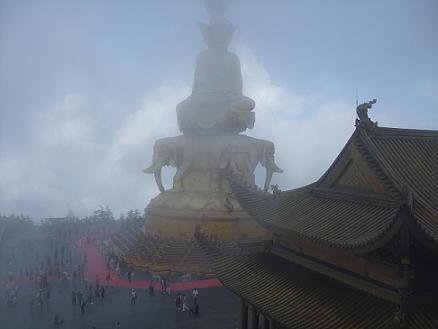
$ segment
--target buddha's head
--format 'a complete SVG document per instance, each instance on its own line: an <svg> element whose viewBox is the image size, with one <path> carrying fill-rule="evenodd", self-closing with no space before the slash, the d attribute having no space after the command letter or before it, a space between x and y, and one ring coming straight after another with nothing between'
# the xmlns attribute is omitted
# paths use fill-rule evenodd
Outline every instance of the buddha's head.
<svg viewBox="0 0 438 329"><path fill-rule="evenodd" d="M200 29L203 35L205 41L209 49L220 50L226 50L230 44L234 33L234 27L227 19L223 19L210 23L212 24L199 24Z"/></svg>

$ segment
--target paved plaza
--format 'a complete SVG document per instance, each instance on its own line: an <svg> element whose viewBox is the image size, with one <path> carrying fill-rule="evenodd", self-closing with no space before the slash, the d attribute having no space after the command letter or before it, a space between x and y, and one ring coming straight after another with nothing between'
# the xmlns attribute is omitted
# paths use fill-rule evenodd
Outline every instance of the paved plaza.
<svg viewBox="0 0 438 329"><path fill-rule="evenodd" d="M104 261L104 257L92 242L85 242L83 236L78 238L71 235L55 240L54 248L49 247L50 234L44 230L32 230L24 232L7 232L1 241L0 256L0 293L2 297L0 305L0 329L109 329L118 328L116 323L120 321L120 329L234 329L238 327L240 310L240 300L226 289L215 279L209 279L185 281L178 281L174 277L170 283L171 296L160 294L160 282L155 281L155 291L152 297L148 290L150 276L146 273L135 273L132 282L123 274L118 277L112 270L110 286L106 288L104 298L93 298L92 303L87 302L83 314L78 304L72 305L72 291L83 291L85 300L87 290L85 282L90 286L95 285L96 275L100 276L101 284L105 284L103 275L109 271ZM27 277L28 267L44 267L45 260L64 247L69 257L64 270L69 273L65 279L56 275L48 275L47 286L42 288L39 279ZM199 289L198 303L199 307L199 316L188 311L182 312L177 310L175 303L177 293L187 295L186 306L194 310L192 291L195 287ZM83 264L85 281L79 278L74 281L71 276L72 269L76 268L78 264ZM13 302L8 302L8 292L12 282L15 293ZM136 304L131 304L131 288L135 288L137 295ZM42 309L36 297L41 290ZM55 326L55 315L63 323ZM88 260L83 263L85 253ZM46 291L50 291L49 298Z"/></svg>
<svg viewBox="0 0 438 329"><path fill-rule="evenodd" d="M122 329L233 329L238 328L240 304L238 298L222 287L201 289L199 298L200 314L196 317L188 312L180 312L175 309L175 296L163 296L158 293L154 297L149 297L146 290L138 290L138 298L135 305L130 305L130 288L108 288L104 301L93 305L87 305L85 315L80 314L80 307L71 305L70 291L69 287L63 287L62 283L55 283L53 287L51 306L44 305L42 312L35 307L31 310L24 295L14 307L6 307L4 302L0 309L0 328L5 329L37 329L54 328L54 318L57 313L60 319L64 320L64 324L58 327L65 329L93 329L114 329L119 320ZM22 286L22 291L25 295L26 286ZM191 291L187 291L187 296L191 297Z"/></svg>

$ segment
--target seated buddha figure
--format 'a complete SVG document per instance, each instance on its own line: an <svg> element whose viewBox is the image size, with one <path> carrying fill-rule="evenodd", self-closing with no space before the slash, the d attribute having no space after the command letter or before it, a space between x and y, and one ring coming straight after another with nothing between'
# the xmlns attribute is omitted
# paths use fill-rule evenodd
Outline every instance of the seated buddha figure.
<svg viewBox="0 0 438 329"><path fill-rule="evenodd" d="M203 131L227 131L237 133L253 128L255 117L253 110L256 102L242 94L242 80L240 62L237 55L228 51L228 47L231 41L234 30L233 26L225 18L208 24L200 24L200 28L208 48L198 55L192 93L186 100L177 105L178 127L184 133L191 133Z"/></svg>

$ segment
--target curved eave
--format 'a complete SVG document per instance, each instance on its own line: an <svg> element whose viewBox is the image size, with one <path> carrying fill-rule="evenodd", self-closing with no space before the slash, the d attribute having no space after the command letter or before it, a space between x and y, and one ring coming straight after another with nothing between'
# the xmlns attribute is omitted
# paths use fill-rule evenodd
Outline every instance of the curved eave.
<svg viewBox="0 0 438 329"><path fill-rule="evenodd" d="M234 271L233 267L229 261L232 258L224 254L219 251L215 250L205 242L198 238L198 242L200 245L202 251L207 258L209 263L211 264L214 270L218 280L229 290L236 295L252 303L253 306L260 310L266 315L268 315L276 319L277 323L278 324L286 328L288 326L287 322L277 316L272 312L266 308L266 306L253 300L250 300L250 297L242 292L242 288L244 288L245 284L244 282L240 283L234 280L234 283L230 280L224 275L220 272L226 271L230 273ZM251 275L255 275L252 272Z"/></svg>
<svg viewBox="0 0 438 329"><path fill-rule="evenodd" d="M208 261L224 286L270 318L274 319L280 327L303 329L319 328L334 329L342 328L357 329L390 329L394 327L394 321L397 305L361 290L336 281L292 263L278 256L267 252L246 254L242 255L213 244L201 233L196 233L195 237ZM408 329L414 329L435 328L438 321L438 304L434 302L424 305L412 306L407 314Z"/></svg>
<svg viewBox="0 0 438 329"><path fill-rule="evenodd" d="M351 243L337 243L308 236L287 228L271 223L259 218L254 218L259 224L268 230L280 236L286 237L297 241L301 240L310 242L321 247L347 254L359 255L368 253L376 250L382 247L390 241L396 234L399 230L403 222L403 218L400 212L393 218L393 220L390 225L388 225L387 229L370 238Z"/></svg>
<svg viewBox="0 0 438 329"><path fill-rule="evenodd" d="M225 287L251 304L264 314L276 320L277 324L285 328L321 328L339 328L340 322L344 323L345 328L391 328L392 313L393 305L381 299L368 295L362 291L356 290L295 265L273 255L254 254L248 257L243 257L225 254L211 246L200 238L199 242L204 253L214 269L218 278ZM362 307L351 308L352 305L358 306L358 302ZM320 288L315 288L316 282ZM363 314L365 308L367 316Z"/></svg>
<svg viewBox="0 0 438 329"><path fill-rule="evenodd" d="M412 220L408 222L410 231L411 231L415 238L428 249L432 251L433 253L438 254L438 244L418 222L418 218L414 217L415 220Z"/></svg>
<svg viewBox="0 0 438 329"><path fill-rule="evenodd" d="M364 254L375 250L385 245L399 230L403 222L402 206L384 207L373 206L372 209L377 209L375 213L370 213L367 218L366 225L362 222L358 221L357 227L347 220L352 217L344 214L344 221L339 221L330 227L331 235L336 237L338 233L336 230L337 224L341 230L345 228L344 237L351 231L359 230L355 238L352 234L352 241L339 239L325 238L312 233L320 233L321 229L315 226L319 223L322 225L329 223L331 219L335 222L335 218L324 218L324 210L326 210L326 205L315 205L320 207L319 215L322 219L321 222L313 220L313 223L308 223L315 227L310 230L300 230L291 227L288 223L297 223L301 218L294 218L292 209L287 200L292 197L297 196L297 199L307 193L312 189L313 185L296 190L286 192L282 192L278 195L272 195L249 190L235 183L230 183L236 197L248 214L262 226L271 232L290 239L307 241L319 246L349 254ZM354 210L356 204L352 202L344 202ZM286 217L280 220L284 223L279 223L278 216ZM362 213L366 212L368 208L361 208ZM349 214L355 214L350 208ZM330 203L330 200L325 202Z"/></svg>
<svg viewBox="0 0 438 329"><path fill-rule="evenodd" d="M438 254L438 218L434 212L426 207L423 203L415 198L413 202L414 206L412 210L413 214L409 218L408 223L409 229L416 239L428 249L437 254Z"/></svg>

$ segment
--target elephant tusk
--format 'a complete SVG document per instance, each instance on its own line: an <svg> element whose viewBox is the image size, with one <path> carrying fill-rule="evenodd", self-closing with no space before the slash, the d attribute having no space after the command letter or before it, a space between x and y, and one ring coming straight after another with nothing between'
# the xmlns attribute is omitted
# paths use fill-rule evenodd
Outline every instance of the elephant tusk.
<svg viewBox="0 0 438 329"><path fill-rule="evenodd" d="M266 162L266 176L265 181L264 190L266 193L269 189L272 178L274 172L277 173L281 173L284 171L276 165L273 158L268 158Z"/></svg>
<svg viewBox="0 0 438 329"><path fill-rule="evenodd" d="M264 187L264 192L266 192L270 189L269 188L272 178L274 170L269 166L267 166L266 169L266 175Z"/></svg>
<svg viewBox="0 0 438 329"><path fill-rule="evenodd" d="M162 183L161 170L161 168L154 172L154 174L155 180L159 190L160 190L161 193L164 193L165 191L165 189Z"/></svg>

